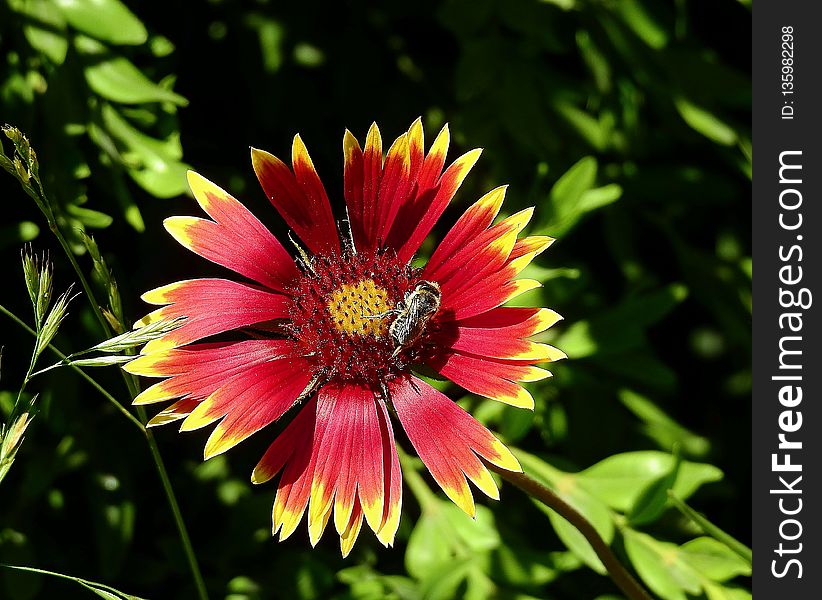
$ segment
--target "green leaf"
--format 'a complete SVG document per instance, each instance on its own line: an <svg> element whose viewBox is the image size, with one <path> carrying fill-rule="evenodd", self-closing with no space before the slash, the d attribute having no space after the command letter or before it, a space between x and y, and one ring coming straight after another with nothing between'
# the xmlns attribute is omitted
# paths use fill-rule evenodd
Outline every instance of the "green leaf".
<svg viewBox="0 0 822 600"><path fill-rule="evenodd" d="M655 479L670 471L673 461L672 455L657 451L636 451L613 455L578 473L577 478L581 486L616 510L627 511L634 505L643 489ZM722 471L713 465L683 461L674 488L674 493L680 497L687 497L694 493L701 485L722 479L723 475Z"/></svg>
<svg viewBox="0 0 822 600"><path fill-rule="evenodd" d="M674 544L657 540L646 534L627 528L623 532L626 551L631 562L641 578L651 590L665 600L687 600L686 594L699 595L702 586L699 575L681 559L678 547Z"/></svg>
<svg viewBox="0 0 822 600"><path fill-rule="evenodd" d="M449 600L459 597L464 597L463 593L458 595L459 588L467 578L472 569L477 568L473 557L467 557L456 560L437 564L423 576L420 588L420 596L426 600Z"/></svg>
<svg viewBox="0 0 822 600"><path fill-rule="evenodd" d="M668 502L668 491L673 488L678 476L681 464L681 458L677 447L674 448L673 459L670 469L664 474L651 482L643 489L628 515L629 522L634 525L644 525L655 521L664 511Z"/></svg>
<svg viewBox="0 0 822 600"><path fill-rule="evenodd" d="M593 187L595 183L598 169L597 159L592 156L586 156L569 168L555 183L550 193L550 199L558 213L567 212L578 203L584 193Z"/></svg>
<svg viewBox="0 0 822 600"><path fill-rule="evenodd" d="M552 4L566 11L568 11L572 9L576 6L577 2L576 0L540 0L545 3Z"/></svg>
<svg viewBox="0 0 822 600"><path fill-rule="evenodd" d="M681 556L684 561L706 577L714 581L723 582L740 575L751 575L751 565L744 560L726 545L710 537L700 537L685 543L681 547Z"/></svg>
<svg viewBox="0 0 822 600"><path fill-rule="evenodd" d="M729 146L736 144L738 137L735 131L713 114L682 97L677 97L674 101L676 107L681 116L690 127L699 133L719 144Z"/></svg>
<svg viewBox="0 0 822 600"><path fill-rule="evenodd" d="M577 359L593 355L618 354L645 344L644 330L664 317L678 304L687 297L688 291L686 287L680 284L672 284L654 292L640 296L628 298L615 308L604 311L587 320L581 320L569 326L556 341L555 345L563 349L569 357Z"/></svg>
<svg viewBox="0 0 822 600"><path fill-rule="evenodd" d="M586 565L599 574L605 575L607 570L585 537L569 522L554 511L541 504L537 504L541 511L546 513L555 532L565 546ZM605 522L599 513L595 513L598 519L598 523L601 527ZM592 507L588 506L589 515ZM608 522L612 522L608 514Z"/></svg>
<svg viewBox="0 0 822 600"><path fill-rule="evenodd" d="M668 33L653 17L640 0L623 0L614 6L620 13L626 24L633 30L636 35L652 48L658 50L664 48L668 41Z"/></svg>
<svg viewBox="0 0 822 600"><path fill-rule="evenodd" d="M188 103L185 98L162 86L155 83L145 76L135 65L125 58L121 57L111 57L94 63L87 66L84 71L86 81L94 92L107 99L126 104L136 104L152 102L167 102L180 106L184 106Z"/></svg>
<svg viewBox="0 0 822 600"><path fill-rule="evenodd" d="M116 109L109 105L104 105L101 112L104 127L109 136L101 136L95 126L90 129L93 140L114 158L122 161L130 177L144 189L156 197L163 198L173 197L184 193L187 188L185 173L190 167L179 160L183 155L178 133L165 140L156 139L140 131L130 124ZM115 182L115 190L128 218L139 232L143 226L139 211L124 189ZM111 148L106 139L113 139L125 148L120 152Z"/></svg>
<svg viewBox="0 0 822 600"><path fill-rule="evenodd" d="M181 159L183 152L178 131L171 135L166 139L160 139L149 136L135 127L116 109L112 105L105 104L102 108L101 112L103 124L112 137L126 145L129 151L136 153L144 165L156 169L161 169L167 161Z"/></svg>
<svg viewBox="0 0 822 600"><path fill-rule="evenodd" d="M108 600L124 600L125 596L115 593L111 592L103 588L97 587L95 585L89 584L78 580L78 583L98 596L104 598Z"/></svg>
<svg viewBox="0 0 822 600"><path fill-rule="evenodd" d="M405 565L409 574L416 578L421 579L440 565L450 560L452 556L452 551L448 540L442 533L440 523L442 519L440 514L424 511L418 520L409 538L405 554Z"/></svg>
<svg viewBox="0 0 822 600"><path fill-rule="evenodd" d="M502 545L493 552L489 572L495 581L519 587L542 586L557 578L562 572L561 566L551 559L546 561L544 550L531 549L522 544L510 542L506 545Z"/></svg>
<svg viewBox="0 0 822 600"><path fill-rule="evenodd" d="M725 545L733 551L749 565L752 565L752 550L711 522L701 514L694 510L674 493L670 491L669 496L673 504L686 516L699 526L704 532Z"/></svg>
<svg viewBox="0 0 822 600"><path fill-rule="evenodd" d="M451 502L444 502L442 506L442 513L451 530L463 544L473 552L483 552L495 549L502 542L497 530L493 513L489 508L481 505L476 505L476 517L473 519Z"/></svg>
<svg viewBox="0 0 822 600"><path fill-rule="evenodd" d="M533 411L528 411L509 406L504 406L501 412L501 416L497 430L509 443L516 443L527 435L534 425L535 421L535 415Z"/></svg>
<svg viewBox="0 0 822 600"><path fill-rule="evenodd" d="M731 587L721 586L713 583L705 582L704 585L704 590L708 600L751 600L752 596L750 592L738 587Z"/></svg>
<svg viewBox="0 0 822 600"><path fill-rule="evenodd" d="M72 204L66 207L66 212L74 217L84 225L93 228L105 228L112 224L113 218L109 215L101 212Z"/></svg>
<svg viewBox="0 0 822 600"><path fill-rule="evenodd" d="M587 142L596 150L601 152L607 149L609 142L612 138L612 124L596 118L587 111L579 108L571 102L564 100L555 100L554 107L567 123L572 128Z"/></svg>
<svg viewBox="0 0 822 600"><path fill-rule="evenodd" d="M597 172L597 160L589 155L580 160L556 181L549 195L548 212L539 226L535 227L535 231L554 236L560 236L569 231L588 213L617 200L621 195L622 190L618 185L614 184L594 189Z"/></svg>
<svg viewBox="0 0 822 600"><path fill-rule="evenodd" d="M705 455L711 449L709 440L690 431L676 422L649 399L631 390L623 389L618 392L621 402L636 416L643 421L643 427L646 434L653 439L663 448L669 448L676 444L680 444L685 453L697 456Z"/></svg>
<svg viewBox="0 0 822 600"><path fill-rule="evenodd" d="M32 47L40 51L55 65L61 65L65 60L68 48L68 43L65 32L66 23L62 15L53 2L45 0L26 0L21 9L29 19L23 27L23 33Z"/></svg>
<svg viewBox="0 0 822 600"><path fill-rule="evenodd" d="M453 503L435 499L433 503L423 511L409 538L405 556L405 562L408 573L418 579L425 579L427 575L441 565L466 554L474 556L486 553L500 546L501 541L495 525L493 513L486 506L478 505L475 520L469 517Z"/></svg>
<svg viewBox="0 0 822 600"><path fill-rule="evenodd" d="M54 4L59 8L68 23L76 29L94 38L114 44L131 45L139 45L147 42L147 31L141 21L119 0L54 0Z"/></svg>
<svg viewBox="0 0 822 600"><path fill-rule="evenodd" d="M612 513L602 501L586 491L578 482L575 475L563 472L549 465L536 456L517 450L516 455L527 473L542 483L552 488L559 496L587 519L607 544L613 540L615 530ZM587 565L598 573L605 574L605 568L584 536L570 523L554 511L537 500L533 500L534 504L547 515L560 540L578 557Z"/></svg>
<svg viewBox="0 0 822 600"><path fill-rule="evenodd" d="M608 205L618 200L622 195L623 190L620 185L612 183L585 191L580 198L578 208L580 212L584 213L591 212L597 209Z"/></svg>

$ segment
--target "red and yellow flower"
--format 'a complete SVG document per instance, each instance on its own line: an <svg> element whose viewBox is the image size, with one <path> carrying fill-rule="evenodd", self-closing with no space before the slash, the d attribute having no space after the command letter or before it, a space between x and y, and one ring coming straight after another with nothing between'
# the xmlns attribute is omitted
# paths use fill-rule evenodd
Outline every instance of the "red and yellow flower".
<svg viewBox="0 0 822 600"><path fill-rule="evenodd" d="M533 398L520 383L537 381L551 374L535 364L564 358L562 351L527 339L547 329L561 317L549 309L503 307L506 302L540 283L516 276L554 240L543 236L518 237L533 214L530 208L495 222L507 188L490 190L459 218L421 269L410 263L481 153L470 150L444 169L449 142L448 127L442 129L426 154L420 119L384 153L377 124L371 126L363 149L348 130L344 137L344 195L347 217L338 227L326 192L299 134L293 141L291 168L267 152L252 149L253 167L267 197L307 249L296 260L251 212L225 191L196 173L188 173L192 193L209 218L171 217L164 226L187 249L246 278L247 282L218 278L182 280L145 293L144 301L161 306L136 325L185 316L182 326L147 344L139 357L125 367L132 374L163 378L136 397L136 405L176 400L151 420L150 426L181 420L183 432L216 424L205 446L205 459L220 454L270 424L291 419L253 470L252 481L262 484L281 472L273 509L273 532L283 539L291 535L306 512L311 542L316 545L333 513L344 556L349 553L365 520L383 544L392 545L400 517L402 492L400 468L390 413L394 414L423 462L448 496L470 516L476 512L468 479L490 497L498 498L498 490L484 463L516 472L521 469L515 457L493 434L445 395L413 373L421 365L473 393L518 407L533 408ZM411 295L422 283L440 297L435 314L417 318L418 334L399 344L391 326L398 319L413 320Z"/></svg>

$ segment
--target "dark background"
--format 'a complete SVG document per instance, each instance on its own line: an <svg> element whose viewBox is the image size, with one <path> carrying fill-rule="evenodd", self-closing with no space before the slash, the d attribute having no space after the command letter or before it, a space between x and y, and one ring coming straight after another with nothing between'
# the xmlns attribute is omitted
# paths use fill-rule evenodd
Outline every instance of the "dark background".
<svg viewBox="0 0 822 600"><path fill-rule="evenodd" d="M452 158L474 146L486 149L443 220L448 225L478 195L501 183L510 183L505 212L537 206L530 232L559 238L527 274L545 283L522 302L556 308L566 319L546 338L567 352L571 360L556 366L554 379L530 386L538 404L533 415L468 396L466 406L513 444L570 473L621 453L648 449L668 453L677 441L684 459L717 466L725 475L706 477L689 503L743 542L750 543L751 171L750 6L738 1L614 2L498 0L398 3L175 2L108 4L85 16L46 2L0 3L0 119L24 130L39 153L44 183L69 234L83 227L95 236L117 279L129 319L146 313L138 294L159 284L221 270L179 248L160 226L164 216L199 213L185 193L184 172L189 164L242 199L280 237L286 231L259 189L250 166L248 146L262 147L287 160L293 133L301 133L334 204L341 206L342 132L349 127L362 142L372 120L379 122L385 146L422 115L428 144L445 121L452 127ZM492 544L471 543L461 550L418 532L419 505L406 487L403 522L395 549L384 550L366 530L348 560L341 560L332 534L310 551L304 525L281 546L268 537L273 486L251 487L248 474L268 442L265 431L223 457L200 463L206 432L178 435L172 426L156 432L212 597L355 598L478 597L592 598L614 592L611 582L582 565L557 536L550 520L517 491L504 486L501 503L488 502ZM0 560L87 577L147 598L193 597L193 589L154 467L140 437L100 396L66 370L33 381L40 411L9 476L0 484ZM76 279L35 207L11 176L2 175L0 247L0 303L30 321L18 256L24 240L52 252L59 291ZM28 361L31 339L5 318L0 323L3 354L0 407L8 412ZM0 597L27 598L91 594L64 581L2 571ZM65 350L83 349L102 338L84 299L78 298L56 343ZM656 540L681 544L696 535L695 528L670 507L649 521L631 524ZM126 392L116 374L97 370L94 375L126 403ZM619 521L631 508L599 496ZM727 598L742 598L739 580L721 587ZM656 593L673 600L678 591L645 581ZM124 58L147 79L123 75ZM477 558L463 576L442 576L461 572L466 554ZM80 265L92 269L77 242ZM623 534L614 543L624 557Z"/></svg>

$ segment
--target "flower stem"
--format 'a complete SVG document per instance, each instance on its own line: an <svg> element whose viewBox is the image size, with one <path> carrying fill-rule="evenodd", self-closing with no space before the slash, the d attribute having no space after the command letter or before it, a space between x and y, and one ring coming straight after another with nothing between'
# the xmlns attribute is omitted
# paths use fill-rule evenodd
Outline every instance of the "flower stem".
<svg viewBox="0 0 822 600"><path fill-rule="evenodd" d="M179 533L180 540L183 546L200 600L207 600L208 596L195 554L172 486L170 481L155 439L150 430L144 428L145 438L160 478ZM111 337L112 331L102 312L94 294L54 216L53 212L48 209L49 201L41 187L35 190L41 201L37 203L46 218L50 229L57 239L70 262L78 278L95 315L107 337ZM135 377L121 370L121 372L132 400L139 392L139 386ZM137 407L137 413L142 426L147 420L147 416L143 407Z"/></svg>
<svg viewBox="0 0 822 600"><path fill-rule="evenodd" d="M135 417L104 388L83 370L75 365L66 365L76 372L91 385L101 393L110 403L145 435L146 430L143 424ZM37 332L26 324L24 321L4 306L0 304L0 313L2 313L32 335L36 336ZM50 343L47 347L61 360L65 359L68 356L61 352L57 347Z"/></svg>
<svg viewBox="0 0 822 600"><path fill-rule="evenodd" d="M192 545L171 483L155 440L151 431L147 429L146 432L149 448L151 452L177 526L179 534L197 590L198 597L202 600L208 600L208 595L195 553Z"/></svg>
<svg viewBox="0 0 822 600"><path fill-rule="evenodd" d="M485 464L505 480L517 487L528 495L538 500L553 510L570 523L585 537L607 570L612 580L630 600L653 600L650 595L625 568L593 526L586 518L547 487L524 473L517 473L498 468L489 463Z"/></svg>
<svg viewBox="0 0 822 600"><path fill-rule="evenodd" d="M89 284L88 280L83 273L67 241L58 227L56 220L50 218L46 215L50 229L54 234L63 249L71 264L79 280L84 292L90 303L95 316L102 326L105 333L106 337L111 337L112 332L110 327L104 317Z"/></svg>
<svg viewBox="0 0 822 600"><path fill-rule="evenodd" d="M207 600L208 596L199 566L174 492L156 442L151 431L145 428L144 423L146 419L144 411L140 411L140 421L135 417L106 390L95 380L76 365L67 365L76 372L94 387L126 417L133 424L138 427L145 438L175 521L180 539L198 592L198 597L202 600ZM16 315L0 304L0 311L28 332L36 337L37 333ZM52 344L47 347L61 359L65 359L67 355L63 353Z"/></svg>
<svg viewBox="0 0 822 600"><path fill-rule="evenodd" d="M92 591L99 596L117 598L131 598L135 600L141 600L135 596L128 595L110 586L78 577L72 576L57 572L38 568L0 563L0 567L7 569L46 575L75 582Z"/></svg>

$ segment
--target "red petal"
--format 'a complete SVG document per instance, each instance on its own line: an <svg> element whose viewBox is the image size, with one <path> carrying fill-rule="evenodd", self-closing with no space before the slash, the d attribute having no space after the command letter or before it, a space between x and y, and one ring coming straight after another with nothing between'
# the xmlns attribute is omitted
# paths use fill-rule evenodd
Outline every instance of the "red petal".
<svg viewBox="0 0 822 600"><path fill-rule="evenodd" d="M346 558L352 549L361 529L363 518L363 509L358 499L356 499L350 515L349 521L341 533L340 540L342 558Z"/></svg>
<svg viewBox="0 0 822 600"><path fill-rule="evenodd" d="M369 237L366 233L366 227L364 221L364 202L363 198L364 184L364 170L363 153L357 140L350 131L346 130L343 141L344 159L344 195L349 223L354 240L355 246L365 248L368 244Z"/></svg>
<svg viewBox="0 0 822 600"><path fill-rule="evenodd" d="M508 186L501 186L486 194L466 211L441 241L425 267L426 277L439 281L441 277L439 268L470 242L478 238L491 224L498 213L504 198Z"/></svg>
<svg viewBox="0 0 822 600"><path fill-rule="evenodd" d="M376 233L379 245L384 246L384 242L400 208L407 200L412 189L411 172L411 163L409 149L408 134L403 134L391 146L386 156L381 179L377 210Z"/></svg>
<svg viewBox="0 0 822 600"><path fill-rule="evenodd" d="M501 269L509 260L510 254L515 244L517 235L533 213L533 209L527 209L507 218L476 236L450 257L444 261L442 265L433 272L426 266L423 277L440 283L444 296L450 296L466 290L474 290L476 282L482 281Z"/></svg>
<svg viewBox="0 0 822 600"><path fill-rule="evenodd" d="M478 328L516 328L519 337L526 337L543 330L534 329L538 324L549 323L545 329L551 326L560 316L546 308L516 307L499 307L473 317L461 320L456 324L460 326ZM518 333L521 331L530 331L530 333Z"/></svg>
<svg viewBox="0 0 822 600"><path fill-rule="evenodd" d="M493 358L526 361L531 363L550 361L555 354L553 348L547 345L529 341L492 330L456 327L453 336L440 336L442 344L446 344L449 348L458 352Z"/></svg>
<svg viewBox="0 0 822 600"><path fill-rule="evenodd" d="M392 427L389 417L387 408L382 401L377 403L383 453L383 471L385 479L385 488L386 496L384 500L384 510L380 526L376 533L379 540L386 546L392 545L400 520L402 500L402 475Z"/></svg>
<svg viewBox="0 0 822 600"><path fill-rule="evenodd" d="M318 412L316 395L302 407L294 419L270 446L254 470L252 477L253 483L261 483L274 477L280 470L284 470L279 482L272 514L272 531L275 535L279 531L281 540L290 536L296 528L308 505L317 456L317 448L327 425L330 415Z"/></svg>
<svg viewBox="0 0 822 600"><path fill-rule="evenodd" d="M354 505L356 489L369 525L376 531L382 524L386 483L383 471L383 444L374 395L370 389L360 386L346 385L341 387L326 386L319 391L318 398L319 406L333 412L333 417L320 445L311 496L309 512L309 525L316 524L327 514L334 496L335 523L339 532L343 532L349 521Z"/></svg>
<svg viewBox="0 0 822 600"><path fill-rule="evenodd" d="M313 253L339 252L339 238L328 198L301 139L296 135L292 149L294 173L279 159L262 150L252 149L252 161L255 172L262 187L267 196L286 222L305 243Z"/></svg>
<svg viewBox="0 0 822 600"><path fill-rule="evenodd" d="M203 257L232 270L272 289L284 291L285 287L298 273L293 260L285 249L251 212L225 191L193 171L188 172L189 185L199 204L215 221L191 217L172 217L164 221L165 228L184 246Z"/></svg>
<svg viewBox="0 0 822 600"><path fill-rule="evenodd" d="M146 404L183 396L190 396L199 400L208 396L233 376L257 364L294 353L291 343L286 340L249 340L211 344L198 344L142 355L125 365L124 369L133 374L152 377L170 377L144 390L133 400L134 404Z"/></svg>
<svg viewBox="0 0 822 600"><path fill-rule="evenodd" d="M376 123L372 123L367 135L363 158L363 195L362 214L359 218L365 239L365 248L373 249L376 245L379 232L378 227L379 193L382 178L383 166L382 143L380 132Z"/></svg>
<svg viewBox="0 0 822 600"><path fill-rule="evenodd" d="M441 176L450 143L450 133L449 126L446 124L437 135L422 165L418 180L419 192L435 187Z"/></svg>
<svg viewBox="0 0 822 600"><path fill-rule="evenodd" d="M410 202L403 206L387 239L387 245L397 249L400 260L407 261L411 259L446 208L454 196L462 182L481 154L481 150L474 150L465 154L452 163L439 179L435 187L424 188L426 177L428 158L423 166L418 183L417 197L414 202Z"/></svg>
<svg viewBox="0 0 822 600"><path fill-rule="evenodd" d="M514 308L505 308L496 309L466 320L442 322L438 331L435 335L442 347L477 356L529 362L529 363L558 360L565 357L564 353L546 344L532 342L525 339L548 328L561 318L557 313L548 309Z"/></svg>
<svg viewBox="0 0 822 600"><path fill-rule="evenodd" d="M472 496L466 482L466 476L477 482L487 482L489 478L484 466L477 460L478 456L504 469L520 471L519 464L507 448L482 425L446 396L421 380L413 377L409 379L395 380L390 387L392 400L398 416L414 448L437 482L454 502L469 514L474 515L474 506ZM484 484L483 491L492 491Z"/></svg>
<svg viewBox="0 0 822 600"><path fill-rule="evenodd" d="M162 425L176 421L186 417L194 410L199 403L200 399L191 397L187 397L176 402L164 409L147 422L146 427L152 427Z"/></svg>
<svg viewBox="0 0 822 600"><path fill-rule="evenodd" d="M521 375L526 375L522 365L518 365L477 357L464 355L455 351L428 364L438 372L466 390L513 406L532 409L534 405L533 397L521 386L513 382Z"/></svg>
<svg viewBox="0 0 822 600"><path fill-rule="evenodd" d="M303 358L283 358L254 366L234 377L218 389L199 405L180 427L184 430L196 429L219 419L223 419L212 432L205 447L205 459L222 453L281 417L290 408L305 389L312 376L311 365Z"/></svg>
<svg viewBox="0 0 822 600"><path fill-rule="evenodd" d="M412 179L416 181L420 172L425 159L424 148L424 131L421 118L417 118L412 124L408 131L409 154L410 158Z"/></svg>
<svg viewBox="0 0 822 600"><path fill-rule="evenodd" d="M266 321L289 316L286 296L265 291L256 287L224 279L195 279L173 283L145 293L142 297L144 301L153 304L169 304L138 321L136 327L164 318L187 317L182 326L157 339L150 341L143 349L144 354L183 345L209 336Z"/></svg>
<svg viewBox="0 0 822 600"><path fill-rule="evenodd" d="M526 255L510 262L496 272L487 275L482 279L477 281L471 286L461 286L453 292L449 289L443 291L442 300L439 318L445 320L466 319L480 314L500 306L520 294L542 284L529 279L517 280L513 279L529 264L531 259L530 255Z"/></svg>

